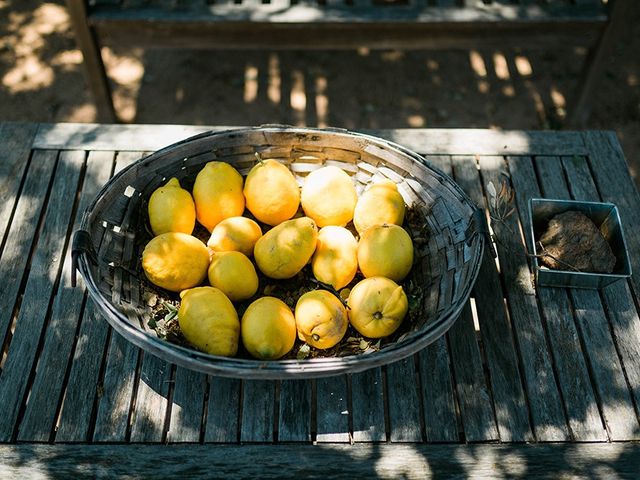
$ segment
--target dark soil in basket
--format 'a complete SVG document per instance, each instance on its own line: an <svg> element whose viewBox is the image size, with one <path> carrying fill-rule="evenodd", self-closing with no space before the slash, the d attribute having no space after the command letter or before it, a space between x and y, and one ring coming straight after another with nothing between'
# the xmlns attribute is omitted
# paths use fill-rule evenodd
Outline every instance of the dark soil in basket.
<svg viewBox="0 0 640 480"><path fill-rule="evenodd" d="M283 359L299 359L323 357L340 357L372 353L400 341L418 326L426 324L423 314L424 310L424 296L422 290L418 266L424 262L424 247L427 237L426 225L416 210L408 208L403 226L409 233L414 243L414 267L405 280L401 283L409 301L409 310L399 329L390 336L380 339L372 339L364 337L349 325L346 333L342 340L334 347L324 350L314 348L297 338L293 348ZM339 292L332 287L316 280L309 264L293 278L284 280L276 280L265 276L256 268L259 280L259 286L256 295L245 301L234 303L239 319L253 301L263 296L271 296L282 299L293 311L298 299L306 292L318 289L324 289L333 293L348 308L345 301L351 288L364 278L359 271L350 283ZM161 338L171 343L196 349L181 335L177 314L180 303L179 295L159 288L148 281L138 261L138 277L142 282L143 297L148 305L150 319L147 324ZM198 224L193 234L206 244L210 234L205 228ZM145 237L140 238L139 258L145 245L153 237L147 225ZM237 358L252 359L240 340ZM271 226L260 224L264 234ZM356 232L351 223L347 226L356 236ZM244 214L255 220L250 214Z"/></svg>

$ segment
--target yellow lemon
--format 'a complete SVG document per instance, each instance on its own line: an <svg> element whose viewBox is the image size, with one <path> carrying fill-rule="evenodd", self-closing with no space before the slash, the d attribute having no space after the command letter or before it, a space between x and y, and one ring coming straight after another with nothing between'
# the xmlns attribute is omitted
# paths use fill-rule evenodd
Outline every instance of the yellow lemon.
<svg viewBox="0 0 640 480"><path fill-rule="evenodd" d="M210 265L208 269L208 277L209 281L212 286L220 289L230 300L235 301L245 300L253 296L256 292L258 288L258 278L254 266L247 256L239 252L233 251L221 252L213 254Z"/></svg>
<svg viewBox="0 0 640 480"><path fill-rule="evenodd" d="M316 247L318 232L315 222L307 216L295 219L288 220L271 229L256 242L254 250L254 258L259 268L266 276L276 279L284 279L293 277L304 267L311 258Z"/></svg>
<svg viewBox="0 0 640 480"><path fill-rule="evenodd" d="M299 338L315 348L324 349L331 348L341 341L345 334L349 323L347 312L341 301L327 290L315 290L303 294L297 302L295 309L295 318Z"/></svg>
<svg viewBox="0 0 640 480"><path fill-rule="evenodd" d="M305 179L301 193L301 204L306 215L315 220L319 227L330 225L344 226L351 221L357 200L357 193L352 180L342 169L334 166L327 166L311 172Z"/></svg>
<svg viewBox="0 0 640 480"><path fill-rule="evenodd" d="M260 221L269 225L274 226L293 217L298 209L300 201L300 189L294 177L288 168L274 159L267 159L256 164L251 170L245 179L244 193L246 200L246 205L250 212Z"/></svg>
<svg viewBox="0 0 640 480"><path fill-rule="evenodd" d="M366 277L381 276L386 277L398 282L405 278L412 266L413 260L413 245L410 236L402 227L395 225L380 225L371 227L364 231L359 241L357 253L358 263L362 274Z"/></svg>
<svg viewBox="0 0 640 480"><path fill-rule="evenodd" d="M404 199L400 194L395 183L389 180L385 180L371 186L358 200L354 211L353 222L356 229L360 234L370 227L375 225L390 224L401 225L404 219L405 209Z"/></svg>
<svg viewBox="0 0 640 480"><path fill-rule="evenodd" d="M263 235L260 226L254 221L248 218L239 216L224 219L214 227L207 245L213 252L234 251L238 251L249 257L253 255L254 246L257 240Z"/></svg>
<svg viewBox="0 0 640 480"><path fill-rule="evenodd" d="M332 226L326 226L319 230L316 250L312 259L312 268L315 278L321 282L331 285L337 290L347 285L354 277L357 271L358 266L357 255L357 242L352 233L344 227Z"/></svg>
<svg viewBox="0 0 640 480"><path fill-rule="evenodd" d="M180 232L191 234L194 228L196 218L194 202L189 192L181 188L179 181L175 178L171 178L165 185L155 190L150 197L148 205L148 212L151 229L156 236L167 232Z"/></svg>
<svg viewBox="0 0 640 480"><path fill-rule="evenodd" d="M266 360L273 360L278 359L287 354L294 346L296 335L296 324L294 316L290 308L282 301L274 297L266 296L258 299L249 305L241 319L241 334L243 343L248 352L255 358Z"/></svg>
<svg viewBox="0 0 640 480"><path fill-rule="evenodd" d="M393 281L384 277L369 277L356 284L350 293L348 300L349 309L348 314L351 325L360 333L366 337L373 338L379 338L387 336L395 332L402 322L408 310L408 299L402 288Z"/></svg>
<svg viewBox="0 0 640 480"><path fill-rule="evenodd" d="M209 251L203 242L188 234L177 232L168 232L155 237L146 245L142 255L142 267L148 279L157 286L176 292L199 285L206 277L209 264Z"/></svg>
<svg viewBox="0 0 640 480"><path fill-rule="evenodd" d="M195 202L197 220L210 231L220 222L226 218L242 215L245 205L245 199L243 193L243 180L238 171L226 162L213 161L206 164L196 177L193 189L193 195Z"/></svg>
<svg viewBox="0 0 640 480"><path fill-rule="evenodd" d="M212 287L200 287L182 291L181 296L181 302L178 314L178 323L185 338L198 349L213 355L234 356L237 352L239 343L240 325L237 313L231 302L219 289Z"/></svg>

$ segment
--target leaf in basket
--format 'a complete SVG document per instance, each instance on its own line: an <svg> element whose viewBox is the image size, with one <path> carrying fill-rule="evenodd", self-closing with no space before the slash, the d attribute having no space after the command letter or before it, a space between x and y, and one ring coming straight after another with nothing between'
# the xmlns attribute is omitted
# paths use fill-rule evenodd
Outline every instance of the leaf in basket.
<svg viewBox="0 0 640 480"><path fill-rule="evenodd" d="M487 185L486 188L488 194L495 202L495 200L497 196L497 192L495 186L491 180Z"/></svg>
<svg viewBox="0 0 640 480"><path fill-rule="evenodd" d="M298 351L296 358L300 360L304 359L308 357L311 351L311 349L309 345L305 343L305 344L302 345Z"/></svg>

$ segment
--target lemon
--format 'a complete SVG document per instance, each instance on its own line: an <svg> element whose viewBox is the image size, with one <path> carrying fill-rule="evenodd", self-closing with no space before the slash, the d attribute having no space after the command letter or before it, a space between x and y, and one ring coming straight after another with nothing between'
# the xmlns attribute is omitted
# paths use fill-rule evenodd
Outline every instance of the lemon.
<svg viewBox="0 0 640 480"><path fill-rule="evenodd" d="M210 265L208 269L208 277L210 284L214 287L219 288L231 301L239 301L247 299L253 296L256 292L258 288L258 278L254 266L247 256L239 252L233 251L221 252L213 254Z"/></svg>
<svg viewBox="0 0 640 480"><path fill-rule="evenodd" d="M294 316L290 308L282 301L274 297L266 296L258 299L251 303L242 317L241 324L241 334L243 343L248 352L255 358L266 360L273 360L278 359L287 354L294 346L296 335L296 324Z"/></svg>
<svg viewBox="0 0 640 480"><path fill-rule="evenodd" d="M193 195L195 202L197 220L210 231L220 222L226 218L242 215L245 205L245 201L243 193L243 180L238 171L226 162L213 161L206 164L196 177L193 189Z"/></svg>
<svg viewBox="0 0 640 480"><path fill-rule="evenodd" d="M266 276L276 279L284 279L293 277L304 267L311 258L316 247L318 232L315 222L307 216L295 219L288 220L273 228L263 235L256 243L254 250L254 258L259 268Z"/></svg>
<svg viewBox="0 0 640 480"><path fill-rule="evenodd" d="M347 312L341 301L327 290L315 290L303 294L297 302L295 309L295 320L299 338L315 348L324 349L331 348L341 341L345 334L349 323Z"/></svg>
<svg viewBox="0 0 640 480"><path fill-rule="evenodd" d="M357 200L357 192L349 175L339 168L334 166L327 166L311 172L306 178L301 191L301 202L305 215L315 220L319 228L329 225L344 226L351 221Z"/></svg>
<svg viewBox="0 0 640 480"><path fill-rule="evenodd" d="M253 255L254 246L257 240L263 235L260 226L254 221L248 218L239 216L224 219L214 227L207 245L213 252L234 251L238 251L249 257Z"/></svg>
<svg viewBox="0 0 640 480"><path fill-rule="evenodd" d="M240 324L237 313L231 302L219 289L212 287L198 287L181 292L181 302L178 314L178 323L185 338L198 349L213 355L234 356L237 352L239 342Z"/></svg>
<svg viewBox="0 0 640 480"><path fill-rule="evenodd" d="M148 205L148 212L151 229L156 236L167 232L180 232L191 234L194 228L196 218L194 202L189 192L181 188L179 181L175 178L171 178L164 186L158 188L151 194Z"/></svg>
<svg viewBox="0 0 640 480"><path fill-rule="evenodd" d="M153 284L171 291L178 292L199 285L206 277L209 264L209 252L204 243L192 236L185 233L175 232L168 232L155 237L146 245L142 255L142 267L147 277Z"/></svg>
<svg viewBox="0 0 640 480"><path fill-rule="evenodd" d="M382 277L369 277L356 284L350 293L348 300L349 309L348 314L351 325L360 333L366 337L375 338L385 337L395 332L402 322L408 310L408 299L402 288L390 279Z"/></svg>
<svg viewBox="0 0 640 480"><path fill-rule="evenodd" d="M274 226L293 217L298 209L300 201L300 189L294 177L288 168L274 159L267 159L256 164L250 171L246 178L244 189L244 193L246 200L246 205L250 212L260 221L269 225Z"/></svg>
<svg viewBox="0 0 640 480"><path fill-rule="evenodd" d="M413 244L409 235L401 226L385 224L371 227L364 231L359 241L357 253L358 263L362 274L366 277L381 276L389 278L397 282L405 278L412 266L413 260Z"/></svg>
<svg viewBox="0 0 640 480"><path fill-rule="evenodd" d="M312 259L312 268L315 278L321 282L331 285L337 290L347 285L354 277L357 271L358 266L357 255L357 242L351 232L344 227L332 226L325 226L318 233L318 239L316 249Z"/></svg>
<svg viewBox="0 0 640 480"><path fill-rule="evenodd" d="M368 228L375 225L390 224L401 225L404 219L405 209L404 199L400 194L395 183L389 180L384 180L373 185L367 190L359 198L354 211L353 222L357 231L361 234Z"/></svg>

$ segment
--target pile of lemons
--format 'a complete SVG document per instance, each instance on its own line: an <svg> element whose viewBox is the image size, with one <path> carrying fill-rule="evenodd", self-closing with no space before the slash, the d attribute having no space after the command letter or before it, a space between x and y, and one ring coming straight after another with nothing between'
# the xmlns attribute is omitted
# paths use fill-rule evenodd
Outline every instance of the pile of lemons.
<svg viewBox="0 0 640 480"><path fill-rule="evenodd" d="M386 337L398 329L408 310L407 296L398 283L406 277L413 263L413 245L410 236L401 226L405 213L405 203L395 183L388 180L373 184L359 197L349 175L336 166L325 166L311 172L300 187L289 169L275 159L259 160L244 179L228 162L208 162L197 175L191 195L174 177L152 193L148 203L149 222L155 236L146 246L142 255L142 267L149 281L162 288L180 293L179 326L186 340L200 350L214 355L235 356L241 341L248 352L255 358L269 360L281 358L293 348L296 337L318 349L332 348L344 337L349 323L366 338ZM262 296L254 300L239 318L234 304L256 297L259 283L256 267L266 276L275 279L294 278L309 262L315 279L346 295L348 308L331 291L320 289L302 294L293 311L281 300L271 296ZM207 245L192 235L197 221L211 233ZM365 278L348 291L344 288L355 278L358 268ZM242 215L246 208L257 221ZM358 241L347 224L357 231Z"/></svg>

